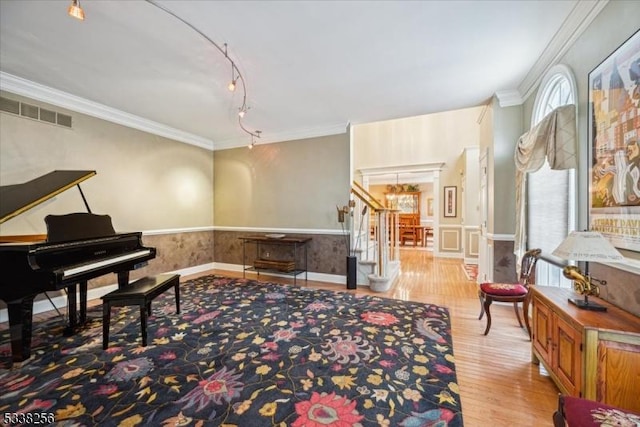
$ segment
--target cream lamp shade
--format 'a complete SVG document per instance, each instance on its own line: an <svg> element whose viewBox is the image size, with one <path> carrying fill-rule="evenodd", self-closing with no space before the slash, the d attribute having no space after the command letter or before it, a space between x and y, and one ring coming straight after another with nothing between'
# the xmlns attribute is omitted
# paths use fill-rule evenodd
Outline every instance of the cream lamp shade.
<svg viewBox="0 0 640 427"><path fill-rule="evenodd" d="M572 231L564 240L551 254L555 256L566 260L599 262L619 262L624 261L624 257L618 251L601 233L592 231Z"/></svg>

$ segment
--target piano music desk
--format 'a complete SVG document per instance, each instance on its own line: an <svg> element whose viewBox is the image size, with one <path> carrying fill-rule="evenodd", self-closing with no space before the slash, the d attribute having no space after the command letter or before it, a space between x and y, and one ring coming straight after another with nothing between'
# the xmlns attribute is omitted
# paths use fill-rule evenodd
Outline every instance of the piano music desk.
<svg viewBox="0 0 640 427"><path fill-rule="evenodd" d="M147 346L147 317L151 312L151 301L156 297L172 287L175 289L176 308L176 312L180 314L179 282L180 274L164 274L156 276L149 276L141 278L127 286L116 290L102 297L103 303L103 349L108 349L110 318L111 307L118 306L118 307L136 305L140 307L142 346Z"/></svg>

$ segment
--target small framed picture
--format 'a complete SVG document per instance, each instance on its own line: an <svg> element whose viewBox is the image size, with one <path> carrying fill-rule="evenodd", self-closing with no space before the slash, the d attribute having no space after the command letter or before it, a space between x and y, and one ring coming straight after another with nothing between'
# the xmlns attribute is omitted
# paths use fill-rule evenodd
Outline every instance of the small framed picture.
<svg viewBox="0 0 640 427"><path fill-rule="evenodd" d="M457 186L444 186L444 217L457 217Z"/></svg>

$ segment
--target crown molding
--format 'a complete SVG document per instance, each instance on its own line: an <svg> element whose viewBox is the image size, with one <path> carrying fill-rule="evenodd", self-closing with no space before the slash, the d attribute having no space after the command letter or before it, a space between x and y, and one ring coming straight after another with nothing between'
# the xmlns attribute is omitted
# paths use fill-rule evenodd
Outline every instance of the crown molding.
<svg viewBox="0 0 640 427"><path fill-rule="evenodd" d="M157 122L115 109L111 107L79 97L5 72L0 71L0 90L9 92L77 112L152 134L175 140L209 150L213 150L214 145L213 141L203 137L170 127Z"/></svg>
<svg viewBox="0 0 640 427"><path fill-rule="evenodd" d="M556 64L559 60L575 42L584 31L607 4L610 0L579 0L563 24L554 36L518 88L519 93L523 95L523 99L527 99L539 85L543 77L552 66Z"/></svg>
<svg viewBox="0 0 640 427"><path fill-rule="evenodd" d="M444 162L433 162L431 163L417 164L397 166L360 168L358 171L362 176L371 176L388 174L420 172L431 171L440 171L445 167L446 163Z"/></svg>
<svg viewBox="0 0 640 427"><path fill-rule="evenodd" d="M267 136L262 135L260 138L255 140L256 145L287 141L291 141L319 137L342 134L346 134L350 123L336 123L321 127L301 129L272 133ZM246 136L238 138L234 138L221 141L215 143L214 150L221 150L242 147L246 147L250 141Z"/></svg>
<svg viewBox="0 0 640 427"><path fill-rule="evenodd" d="M525 101L518 90L503 90L501 91L497 91L495 94L498 100L500 107L504 108L505 107L520 105Z"/></svg>

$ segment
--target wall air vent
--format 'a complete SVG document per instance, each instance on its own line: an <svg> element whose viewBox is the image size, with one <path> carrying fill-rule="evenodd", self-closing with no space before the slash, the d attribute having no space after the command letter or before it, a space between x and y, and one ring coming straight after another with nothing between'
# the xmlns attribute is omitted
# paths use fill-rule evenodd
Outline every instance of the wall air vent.
<svg viewBox="0 0 640 427"><path fill-rule="evenodd" d="M61 113L57 113L57 124L63 126L70 128L72 127L72 117Z"/></svg>
<svg viewBox="0 0 640 427"><path fill-rule="evenodd" d="M2 97L0 97L0 111L3 111L14 114L19 114L20 110L20 103L17 101Z"/></svg>
<svg viewBox="0 0 640 427"><path fill-rule="evenodd" d="M3 97L0 97L0 111L9 113L36 120L43 122L70 128L72 127L72 117L68 115L60 113L33 105Z"/></svg>
<svg viewBox="0 0 640 427"><path fill-rule="evenodd" d="M39 107L24 103L21 103L20 114L20 115L34 119L38 119L39 117Z"/></svg>
<svg viewBox="0 0 640 427"><path fill-rule="evenodd" d="M45 121L49 123L56 123L56 112L42 108L40 108L40 120Z"/></svg>

